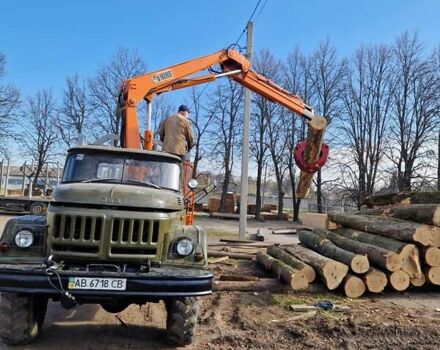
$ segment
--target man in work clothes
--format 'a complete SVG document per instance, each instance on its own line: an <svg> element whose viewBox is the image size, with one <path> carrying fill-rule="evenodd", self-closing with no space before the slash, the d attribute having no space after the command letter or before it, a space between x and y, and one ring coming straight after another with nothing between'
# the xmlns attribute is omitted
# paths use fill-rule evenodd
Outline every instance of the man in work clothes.
<svg viewBox="0 0 440 350"><path fill-rule="evenodd" d="M181 105L178 110L178 113L167 118L159 125L159 133L160 139L163 143L162 149L163 151L177 155L183 160L185 160L185 156L191 149L193 147L194 141L191 124L188 119L189 111L188 107L185 105Z"/></svg>

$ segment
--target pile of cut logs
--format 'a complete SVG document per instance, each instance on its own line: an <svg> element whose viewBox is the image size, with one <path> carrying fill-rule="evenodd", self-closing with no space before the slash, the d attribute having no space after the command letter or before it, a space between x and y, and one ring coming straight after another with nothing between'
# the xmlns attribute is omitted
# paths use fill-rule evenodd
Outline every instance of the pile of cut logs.
<svg viewBox="0 0 440 350"><path fill-rule="evenodd" d="M317 229L310 231L299 231L298 237L301 244L268 247L267 254L259 252L256 259L268 270L287 283L295 290L305 290L315 277L315 273L329 290L340 288L345 295L352 298L360 297L367 291L380 294L386 287L402 292L411 286L420 287L426 284L440 285L440 204L419 204L403 205L397 206L378 207L353 214L333 213L327 214L331 221L337 224L338 228L333 230Z"/></svg>

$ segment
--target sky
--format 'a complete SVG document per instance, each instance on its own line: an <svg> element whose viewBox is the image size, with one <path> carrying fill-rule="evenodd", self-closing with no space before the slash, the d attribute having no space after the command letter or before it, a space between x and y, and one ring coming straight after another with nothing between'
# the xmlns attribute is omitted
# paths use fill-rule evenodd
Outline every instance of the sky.
<svg viewBox="0 0 440 350"><path fill-rule="evenodd" d="M84 77L91 77L100 66L108 62L118 48L137 49L151 71L216 51L229 45L237 40L258 0L217 1L199 0L174 0L164 1L132 0L128 1L114 0L77 0L73 1L51 0L16 0L12 1L0 0L0 50L6 55L7 63L5 80L13 84L21 90L24 96L28 96L43 88L50 88L56 92L62 89L68 75L78 74ZM390 43L403 31L417 31L421 39L429 49L440 44L440 0L309 0L305 1L281 0L261 0L262 11L257 11L254 20L254 50L269 49L279 58L284 58L297 45L306 52L310 52L323 40L329 38L341 55L350 55L361 43ZM240 43L245 45L245 34Z"/></svg>

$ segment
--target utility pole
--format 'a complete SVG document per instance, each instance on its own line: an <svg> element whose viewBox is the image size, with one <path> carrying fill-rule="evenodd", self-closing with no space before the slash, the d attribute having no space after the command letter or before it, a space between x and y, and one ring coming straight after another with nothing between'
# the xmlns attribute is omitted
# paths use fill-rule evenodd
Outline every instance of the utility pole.
<svg viewBox="0 0 440 350"><path fill-rule="evenodd" d="M247 212L248 190L248 173L249 151L249 138L251 93L249 89L245 88L244 91L244 118L243 133L242 156L241 186L240 197L240 210L239 233L239 239L246 239L247 223ZM252 46L253 26L253 22L247 22L247 34L246 57L251 63L252 57Z"/></svg>

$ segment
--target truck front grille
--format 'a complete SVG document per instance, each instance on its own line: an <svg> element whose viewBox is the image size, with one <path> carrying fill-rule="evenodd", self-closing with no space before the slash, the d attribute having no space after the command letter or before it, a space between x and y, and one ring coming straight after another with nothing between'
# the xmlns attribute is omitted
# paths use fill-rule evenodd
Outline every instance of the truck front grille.
<svg viewBox="0 0 440 350"><path fill-rule="evenodd" d="M120 260L139 260L139 258L155 258L157 251L157 245L159 240L160 220L148 220L111 217L106 219L104 216L89 216L73 215L55 214L51 231L51 252L56 255L69 257L79 257L105 259L109 259L114 258Z"/></svg>
<svg viewBox="0 0 440 350"><path fill-rule="evenodd" d="M151 220L117 218L113 218L110 230L111 234L110 251L110 256L131 255L131 254L140 255L147 257L155 256L157 249L157 244L159 237L159 221Z"/></svg>
<svg viewBox="0 0 440 350"><path fill-rule="evenodd" d="M101 241L104 229L104 217L82 216L56 214L54 218L54 226L52 232L52 250L54 254L58 253L71 255L78 254L81 256L98 256L100 251Z"/></svg>

